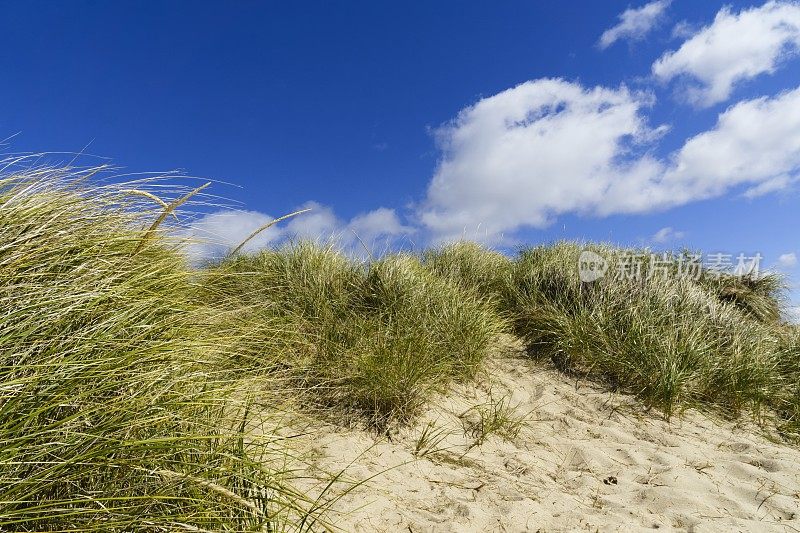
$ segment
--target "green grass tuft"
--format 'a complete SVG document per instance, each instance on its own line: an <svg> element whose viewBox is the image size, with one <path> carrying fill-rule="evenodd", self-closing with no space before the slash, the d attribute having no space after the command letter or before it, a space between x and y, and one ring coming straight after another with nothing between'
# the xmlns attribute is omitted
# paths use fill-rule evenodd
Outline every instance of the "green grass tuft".
<svg viewBox="0 0 800 533"><path fill-rule="evenodd" d="M490 250L479 244L467 241L460 241L451 244L427 250L422 255L424 264L436 274L458 285L463 289L476 292L479 296L492 302L498 310L505 310L508 299L506 294L510 284L513 264L510 258L498 252Z"/></svg>
<svg viewBox="0 0 800 533"><path fill-rule="evenodd" d="M562 370L596 378L613 387L633 393L648 405L661 409L669 417L675 410L691 406L706 406L735 414L746 408L759 412L762 407L777 404L786 389L787 375L780 367L784 358L778 348L780 342L774 326L773 308L780 309L775 294L778 289L776 278L769 276L762 280L736 279L732 276L713 281L705 270L697 280L673 275L647 277L647 263L639 280L614 277L621 255L636 252L597 244L589 248L610 261L608 275L590 283L582 283L578 275L578 257L584 248L575 243L558 243L524 250L516 261L511 290L517 332L526 340L532 354L550 359ZM747 291L734 292L730 287L748 287Z"/></svg>
<svg viewBox="0 0 800 533"><path fill-rule="evenodd" d="M217 267L228 281L231 273L243 281L212 286L239 300L239 306L257 306L275 320L284 322L289 330L302 333L289 360L300 387L308 392L315 404L358 414L374 426L383 427L392 422L406 420L415 413L433 391L442 389L449 380L467 378L475 372L503 326L503 320L478 296L434 275L414 256L397 254L364 264L352 260L328 247L303 242L251 256L230 258Z"/></svg>

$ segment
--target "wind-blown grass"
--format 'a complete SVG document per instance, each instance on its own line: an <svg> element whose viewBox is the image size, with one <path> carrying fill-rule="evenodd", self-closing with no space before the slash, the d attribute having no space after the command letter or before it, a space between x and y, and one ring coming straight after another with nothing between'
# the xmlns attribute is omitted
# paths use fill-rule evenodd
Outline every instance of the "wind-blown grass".
<svg viewBox="0 0 800 533"><path fill-rule="evenodd" d="M781 418L780 429L785 435L800 443L800 326L793 326L785 325L779 328L780 341L779 362L779 372L784 378L785 383L778 400L773 403Z"/></svg>
<svg viewBox="0 0 800 533"><path fill-rule="evenodd" d="M278 443L247 441L236 429L245 423L245 411L230 400L229 381L211 371L208 358L225 350L230 338L210 337L198 320L204 316L191 273L180 254L169 246L161 234L147 229L158 214L146 196L130 194L125 187L88 185L85 172L31 168L0 177L0 462L0 530L94 530L101 531L160 530L234 530L304 526L303 496L289 488L280 469L269 466L287 455Z"/></svg>

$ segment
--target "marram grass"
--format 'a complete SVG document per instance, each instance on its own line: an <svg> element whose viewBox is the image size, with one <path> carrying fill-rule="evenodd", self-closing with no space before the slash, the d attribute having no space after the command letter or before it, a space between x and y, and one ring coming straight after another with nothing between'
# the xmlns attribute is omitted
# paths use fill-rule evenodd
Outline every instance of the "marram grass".
<svg viewBox="0 0 800 533"><path fill-rule="evenodd" d="M261 406L291 398L338 420L360 420L379 430L408 421L452 381L472 379L494 347L498 334L514 333L525 342L530 354L563 370L630 393L669 416L687 407L771 415L787 438L800 438L800 333L780 320L783 285L778 277L701 276L695 280L674 276L621 280L608 276L589 284L580 282L576 265L583 246L570 242L530 248L511 258L466 241L414 254L396 253L363 262L347 257L330 246L301 242L244 256L234 252L217 264L194 270L187 265L175 236L176 209L200 191L156 188L151 181L120 185L97 185L95 170L43 169L8 170L0 180L0 530L43 531L278 531L320 529L324 502L292 489L294 454L268 407L254 420L251 397ZM604 245L590 245L615 267L624 250ZM275 431L251 433L253 425Z"/></svg>
<svg viewBox="0 0 800 533"><path fill-rule="evenodd" d="M389 424L406 420L420 409L433 392L441 390L453 379L467 379L475 373L505 326L504 320L480 297L433 273L413 255L393 254L364 264L349 258L331 247L307 242L302 242L248 256L232 257L218 265L208 277L208 287L233 299L235 308L257 309L264 320L283 324L286 335L268 339L259 355L249 357L255 372L262 371L278 343L292 354L284 361L298 387L319 407L359 417L374 427L384 428Z"/></svg>
<svg viewBox="0 0 800 533"><path fill-rule="evenodd" d="M426 250L422 254L422 259L426 267L439 276L478 296L492 305L499 311L507 311L508 291L511 285L511 278L513 263L512 259L498 252L489 250L477 243L466 241L460 241Z"/></svg>
<svg viewBox="0 0 800 533"><path fill-rule="evenodd" d="M578 258L584 246L565 242L523 250L516 259L507 301L514 314L516 332L526 341L532 355L552 360L560 369L597 379L613 388L631 392L648 405L662 410L667 416L686 407L713 408L734 416L745 409L759 414L766 407L782 412L790 432L797 416L789 396L797 387L797 363L787 356L786 327L778 322L780 279L771 274L763 277L714 276L703 270L697 279L672 273L647 277L647 263L638 279L619 279L613 274L622 255L638 252L598 244L588 247L610 261L608 275L591 283L582 283L577 273Z"/></svg>
<svg viewBox="0 0 800 533"><path fill-rule="evenodd" d="M67 531L281 530L306 527L305 497L291 489L280 466L287 453L278 441L246 439L236 429L247 412L230 398L231 381L212 372L207 358L224 351L235 339L210 336L198 319L204 316L190 269L151 224L164 210L144 195L129 193L130 186L88 186L84 172L53 169L28 169L0 177L0 530Z"/></svg>
<svg viewBox="0 0 800 533"><path fill-rule="evenodd" d="M419 411L434 391L440 390L453 380L469 378L491 350L498 333L514 333L525 342L531 356L554 363L562 371L593 379L611 388L635 394L645 405L661 410L667 417L688 407L716 410L733 417L743 411L774 417L787 438L798 434L798 383L797 330L780 322L783 281L774 275L754 276L713 275L702 269L695 278L679 275L678 258L687 251L673 253L669 272L648 276L648 262L637 279L617 279L614 273L622 256L646 251L626 250L607 245L587 245L610 262L608 275L592 283L580 282L577 258L587 246L564 242L522 250L511 258L467 242L459 242L414 255L390 254L361 264L328 247L303 242L249 256L231 257L211 271L209 286L233 301L223 307L256 309L262 323L282 324L283 334L267 336L250 364L255 372L282 367L311 401L337 414L357 414L379 427L408 418ZM269 354L290 353L279 365Z"/></svg>

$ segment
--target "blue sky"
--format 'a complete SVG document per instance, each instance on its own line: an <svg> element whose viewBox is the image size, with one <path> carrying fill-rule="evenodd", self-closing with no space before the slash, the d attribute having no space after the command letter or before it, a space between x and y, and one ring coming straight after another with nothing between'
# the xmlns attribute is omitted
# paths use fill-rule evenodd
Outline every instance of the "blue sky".
<svg viewBox="0 0 800 533"><path fill-rule="evenodd" d="M431 243L463 235L503 247L569 238L763 255L764 263L797 278L800 156L800 91L800 5L793 2L726 2L680 0L648 2L525 2L165 2L4 2L0 28L0 138L9 137L6 152L77 151L84 148L132 171L184 170L187 174L235 183L238 187L218 185L214 192L241 204L237 213L211 213L197 222L198 230L224 243L233 242L267 219L310 204L315 211L253 242L258 247L291 234L358 233L365 241Z"/></svg>

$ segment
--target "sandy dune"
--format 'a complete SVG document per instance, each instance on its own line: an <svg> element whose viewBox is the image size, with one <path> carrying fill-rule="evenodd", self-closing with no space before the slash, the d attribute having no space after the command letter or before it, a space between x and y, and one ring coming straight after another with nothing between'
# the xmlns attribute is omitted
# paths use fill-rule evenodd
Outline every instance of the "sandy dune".
<svg viewBox="0 0 800 533"><path fill-rule="evenodd" d="M607 393L584 382L578 383L521 357L505 356L493 360L481 385L459 386L435 402L435 406L412 428L381 439L362 431L328 428L304 439L315 467L332 473L344 469L349 480L369 480L337 501L328 518L346 531L436 532L463 531L603 531L653 529L699 531L800 531L800 450L768 440L746 424L737 425L690 412L668 424L653 414L646 413L626 396ZM478 445L474 429L480 405L485 410L501 401L514 407L515 416L525 418L518 435L490 435ZM435 436L417 457L413 452L425 427Z"/></svg>

